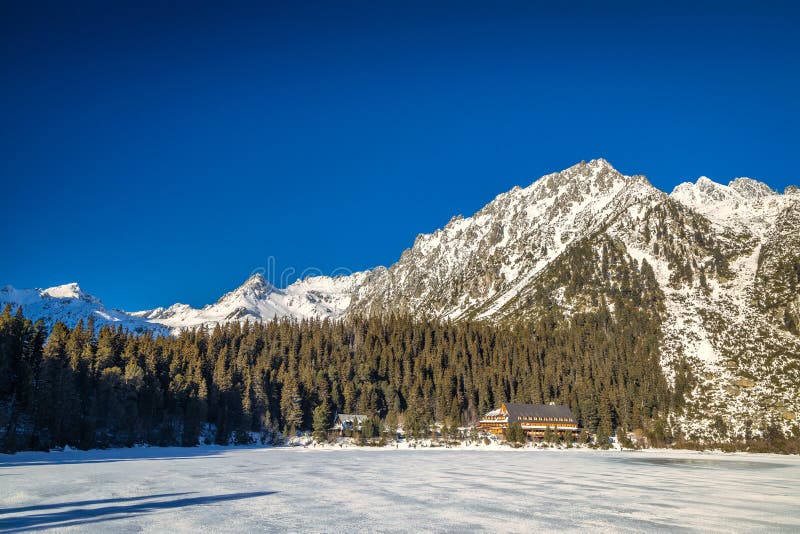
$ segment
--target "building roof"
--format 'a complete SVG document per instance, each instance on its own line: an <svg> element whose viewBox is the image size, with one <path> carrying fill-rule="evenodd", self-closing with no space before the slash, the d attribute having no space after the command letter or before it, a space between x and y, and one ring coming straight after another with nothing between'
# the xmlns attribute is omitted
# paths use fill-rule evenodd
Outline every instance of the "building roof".
<svg viewBox="0 0 800 534"><path fill-rule="evenodd" d="M336 421L340 423L345 422L354 422L361 423L369 417L367 415L355 414L337 414Z"/></svg>
<svg viewBox="0 0 800 534"><path fill-rule="evenodd" d="M548 418L575 420L569 406L559 405L531 404L509 403L504 403L509 415L509 423L519 420L521 418L532 418L536 420Z"/></svg>

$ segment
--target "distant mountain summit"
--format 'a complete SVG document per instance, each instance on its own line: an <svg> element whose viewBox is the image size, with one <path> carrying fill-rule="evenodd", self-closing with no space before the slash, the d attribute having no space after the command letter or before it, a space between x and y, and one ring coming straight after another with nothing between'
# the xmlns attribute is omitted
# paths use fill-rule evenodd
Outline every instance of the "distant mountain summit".
<svg viewBox="0 0 800 534"><path fill-rule="evenodd" d="M234 321L267 321L277 318L339 318L343 316L349 304L356 287L368 278L368 273L359 273L345 277L311 277L298 281L284 289L276 288L265 279L262 274L256 273L249 277L243 285L224 295L214 304L208 305L198 310L184 304L176 304L167 308L162 308L132 313L133 316L166 326L176 331L187 328L216 325Z"/></svg>
<svg viewBox="0 0 800 534"><path fill-rule="evenodd" d="M405 251L398 262L361 288L352 309L369 313L394 311L421 312L454 319L463 318L500 319L516 314L517 304L534 290L537 276L576 241L598 230L634 204L640 204L647 199L663 199L665 195L652 187L643 176L623 176L603 159L578 164L561 172L544 176L526 188L516 188L499 196L470 218L453 218L444 228L433 233L419 236L411 249Z"/></svg>
<svg viewBox="0 0 800 534"><path fill-rule="evenodd" d="M59 321L71 327L75 326L81 319L85 323L91 316L97 327L108 325L116 327L120 326L128 330L141 333L148 332L167 335L171 331L163 325L147 321L120 310L106 308L101 300L84 292L76 282L43 289L16 289L9 285L0 289L0 309L10 303L13 307L22 306L25 315L34 320L42 319L49 328Z"/></svg>
<svg viewBox="0 0 800 534"><path fill-rule="evenodd" d="M95 304L99 302L98 300L84 292L76 282L52 287L41 291L40 296L47 298L60 299L76 299Z"/></svg>
<svg viewBox="0 0 800 534"><path fill-rule="evenodd" d="M97 324L117 324L139 331L166 332L238 321L267 321L276 318L341 318L351 314L405 313L458 320L516 321L535 320L554 313L573 318L584 311L603 309L614 315L618 299L628 299L660 326L660 361L668 379L688 388L686 408L672 415L672 426L691 436L722 437L732 432L742 435L754 414L785 430L792 428L800 408L800 191L791 186L782 194L750 178L738 178L724 186L704 177L677 186L669 195L654 188L644 176L624 176L601 158L541 177L526 188L517 187L500 195L469 218L458 216L431 234L421 234L393 265L339 277L311 277L278 289L257 273L214 303L197 310L185 304L132 313L109 310L74 284L41 290L0 289L0 301L24 306L27 316L72 324L79 318L94 314Z"/></svg>

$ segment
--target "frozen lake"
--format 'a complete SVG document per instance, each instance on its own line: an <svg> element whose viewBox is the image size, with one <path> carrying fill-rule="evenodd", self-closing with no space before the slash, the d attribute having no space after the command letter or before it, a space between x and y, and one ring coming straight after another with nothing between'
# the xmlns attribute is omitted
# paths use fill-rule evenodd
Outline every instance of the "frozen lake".
<svg viewBox="0 0 800 534"><path fill-rule="evenodd" d="M421 450L317 449L150 448L101 451L0 455L0 531L27 531L60 528L84 531L343 531L505 531L611 529L626 531L800 531L800 457L705 454L679 451L631 452L425 449Z"/></svg>

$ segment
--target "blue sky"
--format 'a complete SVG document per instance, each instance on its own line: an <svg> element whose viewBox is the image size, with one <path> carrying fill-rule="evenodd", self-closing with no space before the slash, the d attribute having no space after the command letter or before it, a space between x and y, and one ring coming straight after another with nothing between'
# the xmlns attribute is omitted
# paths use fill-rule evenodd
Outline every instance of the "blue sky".
<svg viewBox="0 0 800 534"><path fill-rule="evenodd" d="M0 228L0 284L43 287L74 281L109 305L133 310L183 301L198 306L215 300L275 257L275 270L316 268L325 274L339 267L357 270L394 262L418 234L440 228L455 214L470 215L499 193L580 161L603 156L624 173L643 173L662 190L704 174L724 184L738 175L757 178L778 189L800 181L797 162L800 143L800 11L794 3L598 2L310 2L213 4L82 2L3 2L0 6L0 174L5 222Z"/></svg>

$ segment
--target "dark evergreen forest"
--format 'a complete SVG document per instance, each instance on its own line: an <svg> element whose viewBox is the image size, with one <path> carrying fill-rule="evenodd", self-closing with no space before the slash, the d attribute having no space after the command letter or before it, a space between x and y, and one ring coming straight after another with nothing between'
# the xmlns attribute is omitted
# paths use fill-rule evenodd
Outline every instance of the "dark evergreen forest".
<svg viewBox="0 0 800 534"><path fill-rule="evenodd" d="M408 434L423 435L434 421L452 426L470 424L502 401L569 404L581 426L602 438L617 430L643 429L656 444L668 438L665 416L670 407L680 403L682 392L669 390L658 360L658 324L651 315L632 307L619 306L612 316L603 305L595 311L565 317L555 313L525 324L493 325L480 322L454 323L397 316L356 318L345 321L277 321L261 324L237 324L185 332L176 337L152 337L103 326L96 334L92 322L70 329L58 322L49 334L41 322L35 324L7 306L0 317L0 434L2 450L45 449L67 445L84 449L141 444L195 446L206 423L214 425L216 443L246 442L253 433L289 433L312 428L315 414L362 413L403 425Z"/></svg>

